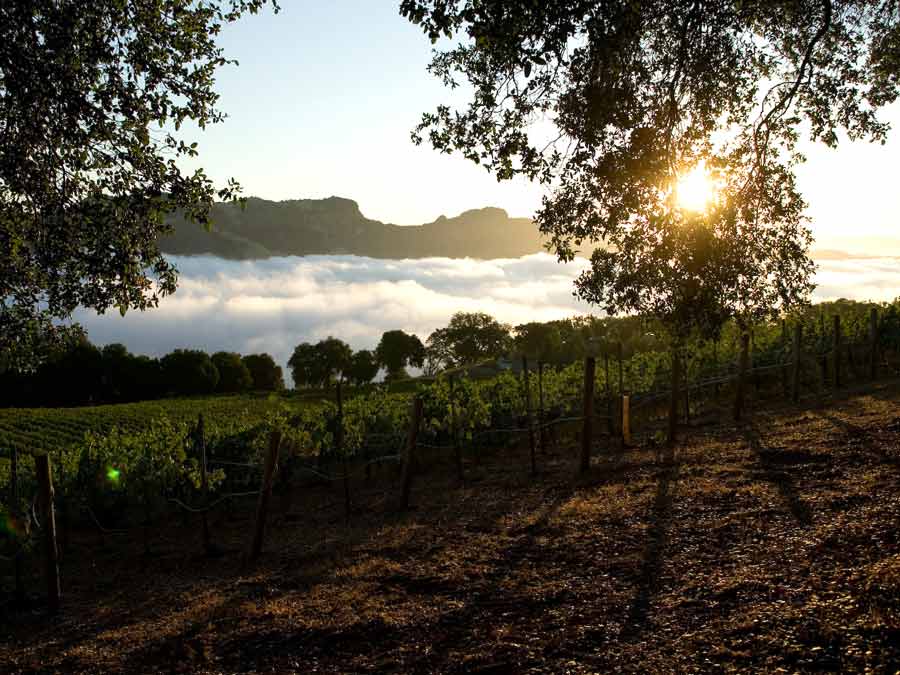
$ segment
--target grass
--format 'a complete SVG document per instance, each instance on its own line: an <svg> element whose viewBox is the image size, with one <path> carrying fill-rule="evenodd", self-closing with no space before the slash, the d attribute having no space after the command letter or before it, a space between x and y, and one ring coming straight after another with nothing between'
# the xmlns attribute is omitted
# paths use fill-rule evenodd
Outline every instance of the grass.
<svg viewBox="0 0 900 675"><path fill-rule="evenodd" d="M116 538L76 529L63 556L64 612L51 622L35 611L0 614L0 657L12 672L571 672L897 672L900 662L900 385L895 382L810 408L757 409L749 424L691 429L672 454L650 447L598 452L588 476L575 478L576 444L539 456L539 477L529 478L527 450L468 460L466 485L456 486L449 463L415 479L412 510L400 514L393 507L397 477L390 469L353 485L354 513L346 521L341 486L295 486L275 497L264 557L255 567L242 566L240 552L248 543L254 504L251 499L212 519L214 538L229 554L214 559L201 558L197 522L166 521L156 529L153 558L143 558L139 533Z"/></svg>

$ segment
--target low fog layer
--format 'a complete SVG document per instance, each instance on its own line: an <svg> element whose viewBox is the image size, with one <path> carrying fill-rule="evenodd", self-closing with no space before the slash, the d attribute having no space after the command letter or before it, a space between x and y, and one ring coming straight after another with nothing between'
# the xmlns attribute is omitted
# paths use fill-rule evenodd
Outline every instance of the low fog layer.
<svg viewBox="0 0 900 675"><path fill-rule="evenodd" d="M446 324L455 311L482 311L511 324L555 319L590 312L590 307L574 298L572 280L589 265L583 258L561 266L553 256L541 253L514 259L482 260L438 258L396 261L352 256L287 257L240 262L208 257L173 257L181 273L178 293L163 300L155 311L129 313L123 318L116 312L100 316L83 310L76 315L94 343L124 342L132 352L159 355L179 347L201 348L208 351L268 352L284 365L296 344L333 335L343 339L356 349L374 347L383 331L398 328L418 334L424 340L431 331ZM900 295L900 262L896 258L821 260L814 299L890 300Z"/></svg>

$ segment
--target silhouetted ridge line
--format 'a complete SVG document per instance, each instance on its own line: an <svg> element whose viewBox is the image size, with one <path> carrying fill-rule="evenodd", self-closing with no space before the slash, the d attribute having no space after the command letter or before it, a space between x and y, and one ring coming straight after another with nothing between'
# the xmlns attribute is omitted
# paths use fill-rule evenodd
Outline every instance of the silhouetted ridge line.
<svg viewBox="0 0 900 675"><path fill-rule="evenodd" d="M337 197L323 199L307 199L276 202L257 198L249 198L244 209L229 203L215 204L212 211L213 228L210 233L198 225L186 222L180 217L172 217L175 233L160 240L164 253L184 255L210 254L231 259L257 259L280 255L347 254L379 258L468 257L484 259L518 257L544 250L541 236L533 222L526 218L510 218L505 210L492 207L467 211L453 218L441 216L434 222L417 226L399 226L365 218L355 201Z"/></svg>

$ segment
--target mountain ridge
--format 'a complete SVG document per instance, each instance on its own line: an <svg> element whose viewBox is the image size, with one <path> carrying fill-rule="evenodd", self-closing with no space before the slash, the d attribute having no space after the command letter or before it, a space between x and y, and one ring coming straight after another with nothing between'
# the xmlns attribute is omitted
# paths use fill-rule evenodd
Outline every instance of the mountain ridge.
<svg viewBox="0 0 900 675"><path fill-rule="evenodd" d="M398 225L365 218L355 200L333 196L322 199L297 199L276 201L253 197L247 199L245 209L233 203L215 203L210 216L214 227L209 231L178 216L169 218L175 232L159 240L162 252L175 255L211 255L234 260L255 260L278 256L344 254L384 259L439 257L487 259L519 257L543 251L545 240L529 218L511 218L505 210L493 206L467 210L454 217L440 216L431 222L420 225ZM839 249L822 247L809 252L815 260L855 260L880 257L895 257L894 252L877 254L851 253Z"/></svg>
<svg viewBox="0 0 900 675"><path fill-rule="evenodd" d="M250 197L243 208L233 203L215 203L211 213L212 229L208 231L175 215L169 220L175 231L159 240L162 252L176 255L210 255L239 260L290 255L344 254L381 258L467 257L482 259L518 257L544 250L544 241L533 222L526 218L511 218L505 210L494 207L467 210L455 217L440 216L434 221L420 225L396 225L366 218L354 200L338 197L276 201Z"/></svg>

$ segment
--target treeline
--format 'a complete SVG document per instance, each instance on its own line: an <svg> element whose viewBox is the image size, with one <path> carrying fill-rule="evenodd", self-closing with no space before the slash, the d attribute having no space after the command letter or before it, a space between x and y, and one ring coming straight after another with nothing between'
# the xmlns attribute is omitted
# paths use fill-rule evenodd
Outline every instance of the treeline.
<svg viewBox="0 0 900 675"><path fill-rule="evenodd" d="M160 358L131 354L123 344L111 344L99 349L84 337L72 344L52 352L36 371L28 373L10 371L0 374L0 405L7 407L73 406L106 403L132 402L174 396L200 396L218 393L234 393L250 391L278 391L284 388L282 369L269 354L241 355L229 352L218 352L210 355L200 350L178 349Z"/></svg>
<svg viewBox="0 0 900 675"><path fill-rule="evenodd" d="M670 351L672 343L663 323L649 317L606 317L582 316L546 322L529 322L514 326L500 322L486 313L455 313L447 325L432 332L424 342L417 336L397 329L385 332L374 349L353 350L347 343L335 337L297 345L288 363L296 389L329 388L338 380L363 387L383 372L386 381L395 382L409 377L408 368L420 369L427 375L489 363L505 358L515 361L521 356L552 366L580 361L588 354L604 354L626 358L642 353ZM206 353L198 350L176 350L159 359L129 353L122 344L111 344L99 349L85 338L50 355L36 372L23 374L10 371L0 374L0 406L13 407L68 406L137 401L173 396L196 396L253 391L279 391L285 388L282 370L268 354L241 355L229 352ZM874 304L843 300L809 306L790 317L806 325L805 338L827 339L826 317L841 316L847 337L861 337L868 329L868 311ZM900 350L900 300L880 305L880 341L887 347ZM761 324L754 331L756 348L780 348L783 337L781 325ZM730 358L740 332L734 321L724 324L717 341L722 343L720 357Z"/></svg>
<svg viewBox="0 0 900 675"><path fill-rule="evenodd" d="M589 315L544 322L529 322L514 326L502 323L487 314L459 312L453 315L448 325L433 331L423 343L417 336L398 330L385 332L374 351L364 350L353 352L348 344L332 336L315 344L303 343L296 347L289 363L296 387L328 387L338 379L359 385L370 382L381 368L386 372L386 379L391 381L407 377L407 367L422 368L426 376L453 369L464 369L505 358L514 361L505 365L512 368L522 355L547 365L562 365L582 360L588 354L630 357L636 354L670 351L674 342L664 323L652 317L598 317ZM834 316L841 316L846 337L860 340L868 330L869 309L879 307L880 339L884 346L896 349L900 340L900 301L877 304L842 299L804 307L783 318L807 325L806 337L825 340ZM723 357L730 358L737 347L741 331L735 320L723 322L713 341L721 346ZM765 322L751 327L756 346L781 345L783 328L779 322ZM683 350L694 351L710 344L710 338L697 337L679 342Z"/></svg>
<svg viewBox="0 0 900 675"><path fill-rule="evenodd" d="M658 347L661 333L648 330L648 323L637 317L605 317L584 316L547 322L532 322L514 326L504 324L487 314L459 312L453 315L448 325L432 332L424 342L417 336L397 329L385 332L374 350L353 351L347 343L335 337L329 337L316 343L301 343L294 350L288 363L296 388L327 388L339 379L360 386L371 382L379 372L384 372L386 381L397 381L408 377L408 368L421 369L428 375L524 354L548 364L570 363L582 359L588 351L602 348L604 341L627 345L630 350L650 350Z"/></svg>

